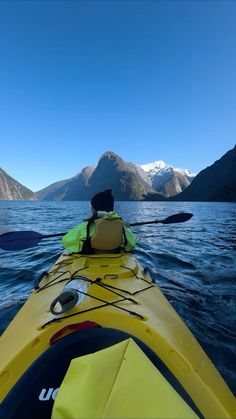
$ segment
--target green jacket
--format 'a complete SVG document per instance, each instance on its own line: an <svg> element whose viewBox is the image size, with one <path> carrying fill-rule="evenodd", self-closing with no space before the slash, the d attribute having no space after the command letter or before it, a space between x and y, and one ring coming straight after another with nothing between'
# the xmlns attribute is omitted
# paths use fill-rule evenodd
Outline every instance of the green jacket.
<svg viewBox="0 0 236 419"><path fill-rule="evenodd" d="M62 243L66 249L72 252L82 252L83 244L86 239L87 233L87 227L88 221L84 221L69 231L61 240ZM124 251L128 252L134 248L136 244L136 238L131 229L124 225L125 234L127 242L124 241L123 247ZM110 218L108 219L114 218L112 219L120 218L118 214L114 211L112 211L104 214L104 218ZM89 236L92 237L95 233L95 225L91 224L90 228L90 232Z"/></svg>

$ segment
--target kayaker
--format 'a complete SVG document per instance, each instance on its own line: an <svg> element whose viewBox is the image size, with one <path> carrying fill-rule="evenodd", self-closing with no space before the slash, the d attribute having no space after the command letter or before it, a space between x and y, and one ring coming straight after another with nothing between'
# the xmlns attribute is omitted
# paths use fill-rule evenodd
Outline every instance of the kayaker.
<svg viewBox="0 0 236 419"><path fill-rule="evenodd" d="M136 241L135 236L129 227L124 222L114 209L114 199L111 188L96 194L91 200L92 216L69 231L62 239L62 243L66 249L72 252L78 252L87 254L99 252L110 253L116 253L122 251L129 252L135 247Z"/></svg>

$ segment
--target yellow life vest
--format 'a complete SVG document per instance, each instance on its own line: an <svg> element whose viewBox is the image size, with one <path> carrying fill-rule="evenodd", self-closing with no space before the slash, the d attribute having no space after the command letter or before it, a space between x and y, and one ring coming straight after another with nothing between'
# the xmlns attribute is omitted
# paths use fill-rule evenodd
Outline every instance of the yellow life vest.
<svg viewBox="0 0 236 419"><path fill-rule="evenodd" d="M97 251L101 251L110 252L118 249L122 246L124 239L124 232L123 223L120 218L99 218L94 221L95 229L95 233L90 239L91 248Z"/></svg>

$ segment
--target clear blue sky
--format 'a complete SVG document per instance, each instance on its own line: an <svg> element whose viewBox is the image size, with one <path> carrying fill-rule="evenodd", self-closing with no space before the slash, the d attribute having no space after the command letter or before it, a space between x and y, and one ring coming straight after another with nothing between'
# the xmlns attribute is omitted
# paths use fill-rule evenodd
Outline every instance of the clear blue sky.
<svg viewBox="0 0 236 419"><path fill-rule="evenodd" d="M55 181L71 177L88 165L95 165L103 152L109 150L116 152L125 160L140 164L160 159L170 164L197 172L211 164L236 144L236 1L113 1L9 1L1 0L0 5L0 126L1 151L0 166L16 179L35 192Z"/></svg>

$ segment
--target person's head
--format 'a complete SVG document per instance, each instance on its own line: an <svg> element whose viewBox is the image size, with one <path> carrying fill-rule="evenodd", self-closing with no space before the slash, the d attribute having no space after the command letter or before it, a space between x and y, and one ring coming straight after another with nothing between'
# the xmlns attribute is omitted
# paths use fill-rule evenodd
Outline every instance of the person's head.
<svg viewBox="0 0 236 419"><path fill-rule="evenodd" d="M108 211L113 211L114 207L114 198L112 194L112 190L110 189L108 189L104 191L96 194L91 200L91 205L93 210L96 211L105 211L110 212Z"/></svg>

